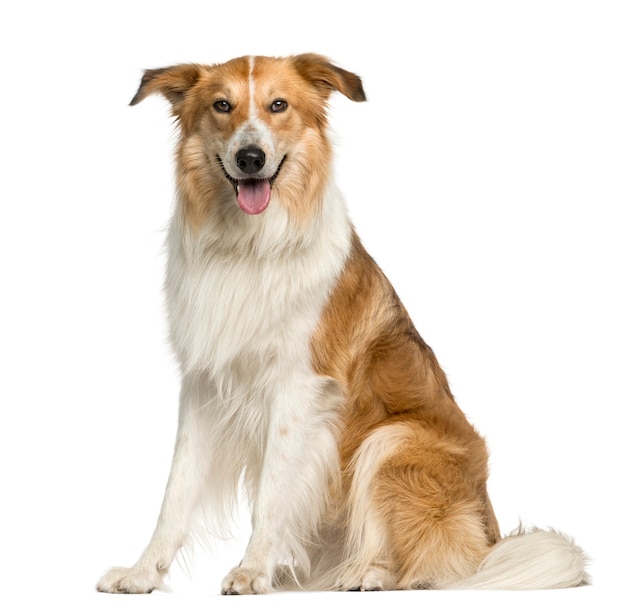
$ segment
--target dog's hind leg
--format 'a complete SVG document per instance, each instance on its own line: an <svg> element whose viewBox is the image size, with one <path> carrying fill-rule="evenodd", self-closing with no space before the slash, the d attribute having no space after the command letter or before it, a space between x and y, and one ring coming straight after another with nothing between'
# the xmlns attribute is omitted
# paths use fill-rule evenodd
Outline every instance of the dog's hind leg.
<svg viewBox="0 0 626 610"><path fill-rule="evenodd" d="M480 438L464 446L443 437L434 430L417 422L407 421L380 426L364 441L353 462L354 473L351 486L346 557L338 575L338 588L353 590L425 588L440 588L473 574L491 546L486 518L487 510L482 495L481 475L472 473L481 471Z"/></svg>
<svg viewBox="0 0 626 610"><path fill-rule="evenodd" d="M392 559L387 526L382 519L373 495L381 464L390 458L404 440L406 432L404 425L386 425L373 433L363 442L351 465L352 477L347 510L348 528L343 561L330 577L335 579L334 588L352 591L396 589L395 563Z"/></svg>
<svg viewBox="0 0 626 610"><path fill-rule="evenodd" d="M203 435L207 427L202 408L206 397L202 396L201 383L197 380L186 381L181 392L179 420L176 444L170 473L157 525L150 542L141 556L134 566L129 568L112 568L98 581L97 588L100 592L115 593L148 593L163 585L163 579L177 553L188 537L193 516L203 491L206 478L207 463L206 452Z"/></svg>

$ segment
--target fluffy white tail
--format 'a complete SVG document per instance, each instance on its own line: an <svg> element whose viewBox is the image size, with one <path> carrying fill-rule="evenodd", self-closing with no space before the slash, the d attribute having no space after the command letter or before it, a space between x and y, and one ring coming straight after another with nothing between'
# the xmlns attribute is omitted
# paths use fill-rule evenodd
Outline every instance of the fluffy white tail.
<svg viewBox="0 0 626 610"><path fill-rule="evenodd" d="M506 537L495 545L474 576L448 587L456 589L509 589L514 590L537 589L551 589L573 587L587 583L588 579L585 569L587 560L583 551L564 535L553 531L534 530L529 532L520 532Z"/></svg>

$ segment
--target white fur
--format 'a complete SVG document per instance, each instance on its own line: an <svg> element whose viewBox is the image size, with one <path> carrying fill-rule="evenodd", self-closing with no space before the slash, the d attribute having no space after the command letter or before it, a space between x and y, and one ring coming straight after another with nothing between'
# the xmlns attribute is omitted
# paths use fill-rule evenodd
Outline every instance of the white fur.
<svg viewBox="0 0 626 610"><path fill-rule="evenodd" d="M259 118L256 107L255 93L256 85L253 75L254 63L254 57L249 58L250 65L248 83L249 96L250 98L247 119L226 142L223 151L221 151L220 158L226 170L230 176L240 179L248 177L237 166L235 161L237 152L246 146L253 145L262 149L265 154L265 165L263 169L263 175L269 178L276 173L282 158L277 153L277 143L268 125Z"/></svg>
<svg viewBox="0 0 626 610"><path fill-rule="evenodd" d="M198 508L208 502L213 520L208 527L214 533L222 531L232 511L242 473L253 511L253 532L243 561L223 582L224 592L264 592L270 588L273 570L281 560L292 559L305 574L308 569L307 543L311 542L327 500L329 481L339 476L337 422L342 396L336 381L316 375L310 366L309 343L324 305L349 253L351 230L341 196L331 184L323 208L301 236L297 227L289 224L278 200L259 218L252 219L237 210L238 219L227 227L218 209L204 232L195 237L185 232L179 211L174 214L168 238L169 258L166 287L172 343L180 361L182 378L179 427L172 467L159 520L151 542L133 569L114 569L99 582L98 589L110 591L121 589L142 592L162 586L162 579L180 547L188 540ZM240 247L211 248L218 240L223 246L225 239Z"/></svg>
<svg viewBox="0 0 626 610"><path fill-rule="evenodd" d="M329 477L338 476L337 440L335 430L340 392L334 381L317 376L311 369L308 345L324 305L348 254L350 229L342 202L336 190L331 189L316 226L308 227L306 241L299 240L297 250L284 231L299 231L295 227L287 228L280 203L274 200L259 222L251 223L250 218L239 213L240 227L230 227L230 237L255 249L235 257L230 249L207 256L202 244L213 241L216 235L203 234L191 248L182 249L181 223L173 223L170 235L170 263L166 288L168 299L173 341L185 374L199 384L205 397L201 405L207 437L203 443L205 454L210 456L205 476L216 513L228 504L243 471L253 510L253 534L239 570L225 580L224 590L238 589L237 578L249 581L240 587L264 590L269 587L273 570L280 560L294 555L305 570L307 558L302 546L313 533L326 499ZM257 255L268 235L274 247L262 257ZM208 224L207 232L219 232L223 242L223 226ZM181 400L181 410L198 407Z"/></svg>
<svg viewBox="0 0 626 610"><path fill-rule="evenodd" d="M204 231L196 237L185 231L179 212L172 219L168 240L169 257L166 284L171 340L184 374L196 370L207 370L214 378L224 374L242 357L263 357L262 368L271 363L270 358L282 358L286 363L309 362L308 351L309 340L332 288L342 268L350 247L351 230L342 198L333 185L328 188L323 209L305 229L290 225L286 212L277 200L273 199L268 209L258 218L245 215L229 200L229 215L222 219L223 211L216 205Z"/></svg>
<svg viewBox="0 0 626 610"><path fill-rule="evenodd" d="M586 558L583 551L564 535L553 531L536 530L528 532L522 532L506 537L493 547L476 574L465 580L447 587L457 589L509 589L514 590L560 588L575 587L588 580L585 571Z"/></svg>
<svg viewBox="0 0 626 610"><path fill-rule="evenodd" d="M343 397L337 381L317 375L310 364L310 339L351 247L351 228L342 197L330 179L318 213L309 222L293 223L276 194L264 214L252 218L239 210L231 197L214 200L202 229L189 229L184 221L185 195L182 191L168 234L168 266L165 286L171 341L181 367L182 382L178 433L171 470L159 519L150 543L134 567L113 569L99 581L98 590L144 592L162 586L162 580L180 547L191 537L199 508L208 506L209 532L220 533L226 528L242 479L252 508L253 531L243 562L227 576L222 587L225 593L265 592L270 588L274 570L281 560L288 560L306 574L309 568L307 546L312 541L328 499L329 484L340 476L337 426ZM226 164L230 163L240 147L253 143L265 149L268 166L274 174L279 162L272 134L255 113L251 58L249 83L250 105L247 121L222 145ZM206 154L203 136L194 134L185 141L183 155L200 163ZM237 177L239 169L226 165L229 172Z"/></svg>

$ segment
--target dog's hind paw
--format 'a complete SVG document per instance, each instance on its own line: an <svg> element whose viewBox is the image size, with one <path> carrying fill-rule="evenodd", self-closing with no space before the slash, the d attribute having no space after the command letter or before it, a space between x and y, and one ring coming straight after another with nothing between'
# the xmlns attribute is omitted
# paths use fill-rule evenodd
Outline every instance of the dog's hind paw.
<svg viewBox="0 0 626 610"><path fill-rule="evenodd" d="M222 582L222 595L229 595L262 594L268 592L270 588L269 584L270 580L268 576L262 572L244 568L234 568Z"/></svg>
<svg viewBox="0 0 626 610"><path fill-rule="evenodd" d="M155 589L163 587L162 579L158 571L147 570L144 568L126 568L116 567L110 569L99 581L96 586L97 590L104 593L127 594L149 594Z"/></svg>
<svg viewBox="0 0 626 610"><path fill-rule="evenodd" d="M376 591L391 590L396 588L396 582L391 572L384 568L376 566L371 566L359 580L349 585L338 585L338 589L346 591ZM351 579L347 579L349 583Z"/></svg>

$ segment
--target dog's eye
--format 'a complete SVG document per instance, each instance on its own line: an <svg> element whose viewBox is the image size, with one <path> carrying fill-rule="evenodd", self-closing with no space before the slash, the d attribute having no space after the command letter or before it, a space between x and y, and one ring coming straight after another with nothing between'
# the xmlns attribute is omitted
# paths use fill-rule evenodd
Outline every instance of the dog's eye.
<svg viewBox="0 0 626 610"><path fill-rule="evenodd" d="M231 106L229 102L225 100L216 100L218 101L214 102L213 107L216 111L224 113L227 113L231 111Z"/></svg>
<svg viewBox="0 0 626 610"><path fill-rule="evenodd" d="M278 100L273 101L270 108L272 112L277 113L285 111L287 109L288 105L286 101L281 99L276 99Z"/></svg>

